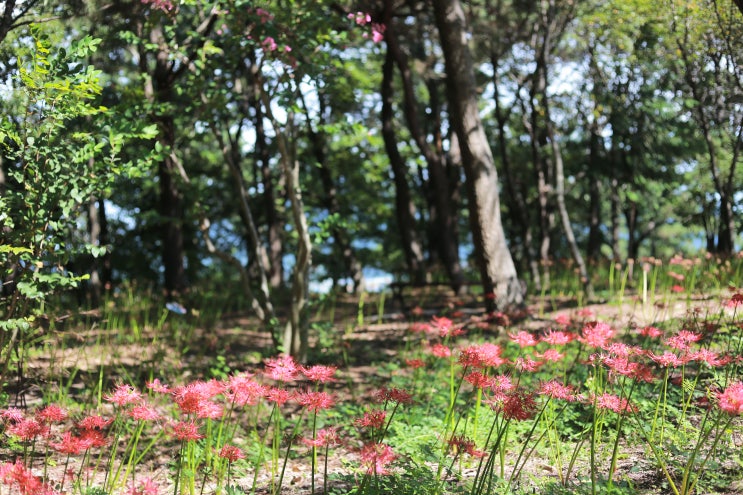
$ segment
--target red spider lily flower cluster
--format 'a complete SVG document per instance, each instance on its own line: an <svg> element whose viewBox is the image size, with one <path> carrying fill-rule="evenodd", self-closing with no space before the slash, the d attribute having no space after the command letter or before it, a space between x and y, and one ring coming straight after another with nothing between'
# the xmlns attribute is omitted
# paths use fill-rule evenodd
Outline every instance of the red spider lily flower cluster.
<svg viewBox="0 0 743 495"><path fill-rule="evenodd" d="M584 325L581 336L579 340L590 347L601 348L605 347L614 336L616 332L609 325L603 322L593 321Z"/></svg>
<svg viewBox="0 0 743 495"><path fill-rule="evenodd" d="M723 391L717 394L718 405L721 410L731 415L743 415L743 382L738 381L731 384Z"/></svg>
<svg viewBox="0 0 743 495"><path fill-rule="evenodd" d="M290 382L294 381L298 378L301 368L290 355L284 355L274 358L266 359L264 374L270 379L281 382Z"/></svg>
<svg viewBox="0 0 743 495"><path fill-rule="evenodd" d="M632 404L625 398L607 393L592 396L591 400L597 409L612 411L618 414L633 413L637 411L637 407Z"/></svg>
<svg viewBox="0 0 743 495"><path fill-rule="evenodd" d="M298 403L310 411L315 412L332 408L335 404L335 398L329 393L322 391L313 392L313 391L295 393L295 398Z"/></svg>
<svg viewBox="0 0 743 495"><path fill-rule="evenodd" d="M304 437L300 440L309 447L313 447L317 448L336 445L340 443L340 437L336 428L331 427L329 428L324 428L317 431L314 438L308 438Z"/></svg>
<svg viewBox="0 0 743 495"><path fill-rule="evenodd" d="M371 410L364 413L363 417L356 420L355 424L360 427L366 427L374 429L379 429L383 427L385 423L386 416L386 412L382 410L378 410L374 409L376 410Z"/></svg>
<svg viewBox="0 0 743 495"><path fill-rule="evenodd" d="M146 478L140 482L136 485L133 485L126 495L156 495L160 494L158 485L150 478Z"/></svg>
<svg viewBox="0 0 743 495"><path fill-rule="evenodd" d="M61 493L44 483L38 478L18 460L14 463L5 463L0 465L0 482L6 485L17 488L20 495L61 495Z"/></svg>
<svg viewBox="0 0 743 495"><path fill-rule="evenodd" d="M230 444L226 444L219 450L218 456L225 459L229 462L234 462L238 460L243 459L246 457L242 450L235 446Z"/></svg>
<svg viewBox="0 0 743 495"><path fill-rule="evenodd" d="M370 475L386 475L390 474L388 467L397 457L391 446L384 443L371 443L364 446L360 454L362 465Z"/></svg>
<svg viewBox="0 0 743 495"><path fill-rule="evenodd" d="M455 435L447 442L454 450L455 455L462 452L477 458L485 457L488 454L484 451L478 450L474 441L465 435Z"/></svg>
<svg viewBox="0 0 743 495"><path fill-rule="evenodd" d="M399 404L408 404L412 403L412 395L406 391L398 388L389 388L383 387L376 392L374 397L377 402L384 403L392 402Z"/></svg>

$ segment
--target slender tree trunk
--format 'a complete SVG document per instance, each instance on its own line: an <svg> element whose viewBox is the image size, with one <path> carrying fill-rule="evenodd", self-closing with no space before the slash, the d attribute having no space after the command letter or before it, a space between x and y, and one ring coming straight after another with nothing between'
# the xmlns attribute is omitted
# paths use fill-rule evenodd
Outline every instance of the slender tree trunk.
<svg viewBox="0 0 743 495"><path fill-rule="evenodd" d="M166 293L169 298L182 293L187 287L185 268L184 239L183 229L184 211L183 200L179 187L176 170L171 152L158 165L158 172L160 199L159 212L161 220L162 259L164 270L164 280ZM175 144L175 126L172 116L167 115L158 117L161 131L160 140L164 147L169 148Z"/></svg>
<svg viewBox="0 0 743 495"><path fill-rule="evenodd" d="M290 317L285 326L284 335L282 344L284 353L292 355L296 359L301 362L306 360L309 343L309 319L307 314L308 306L309 280L311 264L311 253L312 247L299 177L299 163L295 160L286 135L286 130L280 126L271 109L271 103L266 92L262 90L261 95L265 114L271 123L276 137L283 174L286 182L287 195L290 205L294 228L298 239L292 275ZM288 114L286 126L291 126L293 122L293 114Z"/></svg>
<svg viewBox="0 0 743 495"><path fill-rule="evenodd" d="M601 227L602 223L601 206L602 202L601 181L596 172L600 160L599 147L600 136L594 126L592 125L589 148L589 171L588 175L589 199L589 230L586 248L586 255L589 261L596 261L600 258L602 241Z"/></svg>
<svg viewBox="0 0 743 495"><path fill-rule="evenodd" d="M459 292L464 282L464 277L459 260L457 228L457 218L451 204L451 189L446 168L445 157L428 143L419 122L411 73L406 54L400 49L394 30L394 23L389 23L385 32L385 39L390 53L397 65L402 79L404 95L404 112L409 130L419 149L426 161L431 189L429 197L432 201L433 207L431 217L432 235L429 237L442 262L455 292Z"/></svg>
<svg viewBox="0 0 743 495"><path fill-rule="evenodd" d="M519 226L521 230L526 256L535 290L541 292L542 286L537 253L534 247L534 240L528 206L520 187L516 184L513 175L506 134L507 118L501 106L498 79L498 59L495 53L491 51L491 62L493 69L494 101L498 133L497 137L500 157L504 175L504 182L506 186L506 190L514 205L513 209L519 220Z"/></svg>
<svg viewBox="0 0 743 495"><path fill-rule="evenodd" d="M505 308L523 305L524 295L506 240L501 220L497 172L495 168L492 153L479 116L478 96L473 64L467 41L466 20L460 0L434 0L434 13L444 55L447 78L448 98L450 105L451 123L458 136L466 178L467 195L475 253L485 293L494 295L489 301L489 307Z"/></svg>
<svg viewBox="0 0 743 495"><path fill-rule="evenodd" d="M611 215L611 237L612 259L613 262L619 262L621 258L619 242L620 238L620 209L619 184L617 179L613 177L611 180L610 205Z"/></svg>
<svg viewBox="0 0 743 495"><path fill-rule="evenodd" d="M270 152L264 126L264 117L261 104L258 96L261 90L258 86L258 80L253 72L258 70L254 63L249 67L253 89L250 104L255 112L254 126L256 133L255 158L260 168L260 176L263 187L262 206L268 236L268 245L265 262L269 285L274 289L282 286L284 277L283 262L284 246L282 233L283 223L277 210L276 199L276 192L274 182L274 175L270 165Z"/></svg>
<svg viewBox="0 0 743 495"><path fill-rule="evenodd" d="M90 271L87 285L88 289L87 291L91 307L97 307L100 305L102 293L102 282L100 258L94 258ZM100 215L98 211L98 207L99 201L93 197L88 200L88 227L89 243L93 246L101 246L101 228Z"/></svg>
<svg viewBox="0 0 743 495"><path fill-rule="evenodd" d="M108 218L105 205L105 200L99 197L97 209L100 227L99 245L104 246L111 246L110 236ZM102 286L105 291L110 291L113 278L113 272L111 256L111 251L109 248L105 254L101 257L99 267L101 282Z"/></svg>
<svg viewBox="0 0 743 495"><path fill-rule="evenodd" d="M560 147L555 134L554 125L551 118L550 108L548 100L548 94L543 94L545 105L545 119L547 135L551 145L555 169L555 194L558 210L566 241L568 245L573 259L579 272L585 295L589 298L594 298L594 293L591 281L582 255L578 246L570 220L568 211L565 203L564 164Z"/></svg>
<svg viewBox="0 0 743 495"><path fill-rule="evenodd" d="M395 186L395 195L396 217L403 251L411 282L415 284L422 284L425 280L425 263L422 247L418 238L415 219L416 211L410 192L405 163L399 152L394 126L393 113L393 92L394 60L389 50L387 50L383 69L382 89L381 87L382 107L381 115L382 123L382 133L387 154L391 165Z"/></svg>

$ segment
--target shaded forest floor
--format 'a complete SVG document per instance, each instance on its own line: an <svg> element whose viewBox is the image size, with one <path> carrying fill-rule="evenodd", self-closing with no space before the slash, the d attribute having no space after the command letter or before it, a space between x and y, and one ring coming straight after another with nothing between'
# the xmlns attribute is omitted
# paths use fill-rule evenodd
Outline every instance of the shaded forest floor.
<svg viewBox="0 0 743 495"><path fill-rule="evenodd" d="M273 355L270 336L250 314L224 314L207 324L200 324L197 311L184 315L162 312L159 326L122 316L118 322L105 321L99 314L89 314L87 324L48 330L45 342L27 355L23 376L9 383L8 406L32 408L51 402L90 404L119 382L141 385L156 378L172 384L226 377L237 372L259 370L265 359ZM639 328L673 320L684 322L703 319L720 311L721 297L674 297L652 304L642 304L636 296L628 296L621 302L600 302L577 307L573 299L533 299L521 313L485 318L485 309L476 296L453 297L445 291L408 290L403 305L389 296L383 300L377 295L368 296L362 305L354 296L338 296L330 305L315 305L309 363L338 366L338 380L328 385L338 404L366 402L375 390L392 382L396 375L408 372L400 366L411 338L411 322L428 322L434 317L447 317L484 340L506 345L509 334L524 330L537 334L556 327L555 320L561 316L606 322L617 329ZM617 478L625 481L623 493L668 494L668 486L645 449L634 447L626 449L617 466ZM329 460L328 472L332 474L330 493L353 493L361 478L351 467L362 443L350 437ZM309 454L298 453L290 459L282 493L302 495L311 494ZM522 493L532 493L544 479L556 479L555 468L545 456L534 455L524 467ZM151 477L166 487L172 473L172 453L157 454L156 449L139 468L140 478ZM732 460L719 466L727 479L743 479L743 467ZM722 495L743 494L743 483L737 481L714 493ZM432 480L421 480L417 491L409 488L419 482L409 480L399 493L427 493L423 486ZM237 493L248 493L254 478L246 475L245 479L236 478ZM268 469L258 477L259 493L268 493ZM580 460L574 470L576 478L586 479L588 466ZM566 490L548 493L584 493L586 487L568 484ZM454 476L450 480L451 493L458 493L461 485ZM743 436L738 428L732 441L743 449ZM5 461L14 456L6 447L1 454ZM464 468L462 476L473 475L473 466ZM171 486L160 493L173 491Z"/></svg>

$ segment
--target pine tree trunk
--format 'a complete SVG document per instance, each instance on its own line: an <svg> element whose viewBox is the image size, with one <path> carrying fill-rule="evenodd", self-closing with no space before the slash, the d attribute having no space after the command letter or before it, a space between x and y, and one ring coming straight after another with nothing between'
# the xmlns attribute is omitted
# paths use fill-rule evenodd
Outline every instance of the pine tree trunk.
<svg viewBox="0 0 743 495"><path fill-rule="evenodd" d="M467 42L466 21L460 0L433 0L434 12L444 54L447 78L448 98L450 104L451 122L459 138L463 166L465 171L468 202L475 253L485 293L493 295L489 305L501 309L523 305L524 295L506 240L501 220L498 179L491 150L480 119L478 107L478 96L472 59Z"/></svg>
<svg viewBox="0 0 743 495"><path fill-rule="evenodd" d="M393 119L393 88L394 60L389 50L387 50L383 70L383 75L381 92L382 104L381 116L382 120L382 133L387 154L390 161L395 187L395 206L397 225L400 236L402 248L411 282L418 285L425 281L425 263L422 247L418 238L415 223L415 206L412 200L404 161L399 153Z"/></svg>

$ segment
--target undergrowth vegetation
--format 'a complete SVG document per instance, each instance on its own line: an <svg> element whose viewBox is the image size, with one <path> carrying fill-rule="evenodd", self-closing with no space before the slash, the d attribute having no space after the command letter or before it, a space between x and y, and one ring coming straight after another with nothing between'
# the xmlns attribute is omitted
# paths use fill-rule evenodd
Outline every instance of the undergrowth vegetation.
<svg viewBox="0 0 743 495"><path fill-rule="evenodd" d="M604 306L576 305L568 278L554 277L555 292L542 294L530 315L478 312L482 296L434 308L414 306L405 320L384 318L393 302L368 296L344 315L331 295L315 303L313 362L301 364L270 349L270 338L239 347L247 328L223 329L230 307L212 302L199 311L144 298L138 290L123 290L113 295L100 313L84 313L64 322L50 315L46 325L17 353L16 378L5 383L0 426L3 432L0 494L228 494L271 493L399 494L656 493L741 493L743 431L742 332L743 291L740 284L740 261L676 260L668 267L659 262L608 268Z"/></svg>

